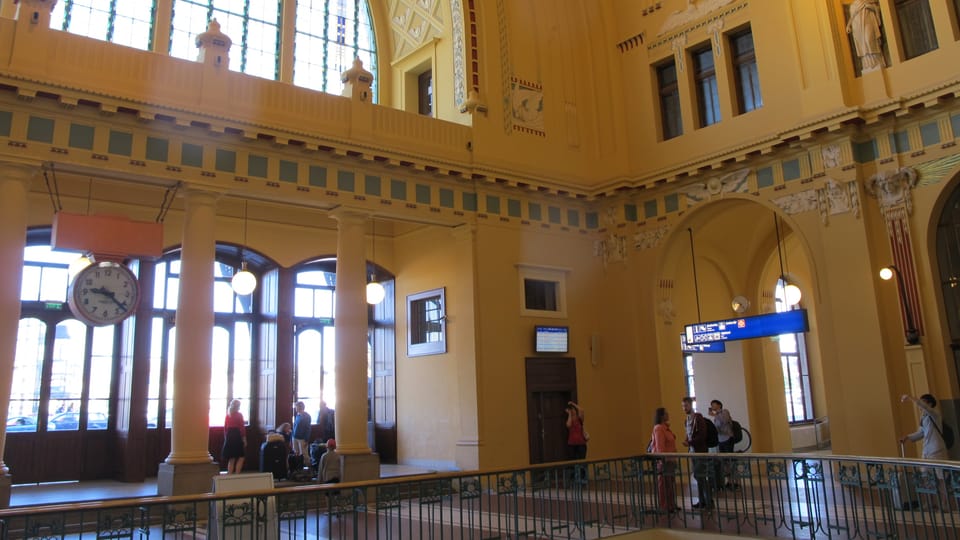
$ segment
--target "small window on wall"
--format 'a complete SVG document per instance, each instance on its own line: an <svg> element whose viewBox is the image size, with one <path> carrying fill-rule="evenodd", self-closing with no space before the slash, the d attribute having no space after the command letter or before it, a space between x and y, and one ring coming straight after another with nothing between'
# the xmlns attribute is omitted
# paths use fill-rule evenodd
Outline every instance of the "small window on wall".
<svg viewBox="0 0 960 540"><path fill-rule="evenodd" d="M407 296L408 337L408 356L417 356L437 354L446 353L445 325L446 321L445 304L445 288L440 288Z"/></svg>
<svg viewBox="0 0 960 540"><path fill-rule="evenodd" d="M928 0L897 0L895 4L897 17L899 25L899 32L903 47L904 59L907 60L937 49L938 45L935 29Z"/></svg>
<svg viewBox="0 0 960 540"><path fill-rule="evenodd" d="M522 306L521 315L528 316L559 318L565 318L567 315L565 293L565 284L566 270L543 267L520 266L519 270Z"/></svg>

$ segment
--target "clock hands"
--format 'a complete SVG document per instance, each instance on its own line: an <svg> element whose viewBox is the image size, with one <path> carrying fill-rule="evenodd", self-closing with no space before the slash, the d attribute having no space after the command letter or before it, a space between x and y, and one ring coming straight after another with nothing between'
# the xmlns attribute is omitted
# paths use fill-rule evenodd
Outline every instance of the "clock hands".
<svg viewBox="0 0 960 540"><path fill-rule="evenodd" d="M126 302L122 302L116 298L116 296L114 292L104 287L103 287L89 289L93 292L100 294L108 298L118 305L117 306L126 311L127 307Z"/></svg>

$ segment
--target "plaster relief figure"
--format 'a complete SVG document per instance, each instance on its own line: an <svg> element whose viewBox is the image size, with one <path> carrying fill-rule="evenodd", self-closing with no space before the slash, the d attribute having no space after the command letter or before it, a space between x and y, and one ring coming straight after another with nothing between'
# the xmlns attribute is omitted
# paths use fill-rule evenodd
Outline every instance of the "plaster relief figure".
<svg viewBox="0 0 960 540"><path fill-rule="evenodd" d="M861 73L867 73L885 67L885 62L882 50L881 14L878 0L854 0L850 6L850 15L846 29L848 34L852 34L857 54L861 61Z"/></svg>

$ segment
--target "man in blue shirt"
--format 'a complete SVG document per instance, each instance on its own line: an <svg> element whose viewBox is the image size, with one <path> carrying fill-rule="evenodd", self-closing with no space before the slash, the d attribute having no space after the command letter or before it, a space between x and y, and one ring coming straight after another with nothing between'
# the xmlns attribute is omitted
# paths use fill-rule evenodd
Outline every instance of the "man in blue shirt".
<svg viewBox="0 0 960 540"><path fill-rule="evenodd" d="M295 410L293 432L293 449L295 454L299 456L303 456L304 463L308 463L309 449L309 441L312 419L310 415L305 410L305 403L299 400L295 405Z"/></svg>

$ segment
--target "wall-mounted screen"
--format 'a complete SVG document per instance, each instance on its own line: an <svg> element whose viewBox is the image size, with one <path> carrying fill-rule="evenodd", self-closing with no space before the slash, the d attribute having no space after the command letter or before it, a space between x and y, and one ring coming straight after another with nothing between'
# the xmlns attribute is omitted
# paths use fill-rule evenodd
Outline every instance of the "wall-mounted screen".
<svg viewBox="0 0 960 540"><path fill-rule="evenodd" d="M564 353L568 352L569 330L568 326L535 326L535 351L539 353Z"/></svg>

